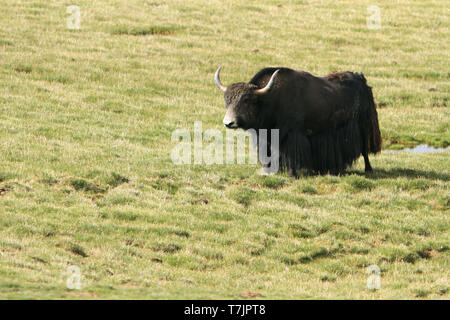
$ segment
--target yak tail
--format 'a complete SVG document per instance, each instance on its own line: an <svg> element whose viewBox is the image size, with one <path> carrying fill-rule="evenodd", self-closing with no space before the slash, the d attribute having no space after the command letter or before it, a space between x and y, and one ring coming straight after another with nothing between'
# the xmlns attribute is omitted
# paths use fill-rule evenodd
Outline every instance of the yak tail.
<svg viewBox="0 0 450 320"><path fill-rule="evenodd" d="M367 85L366 79L362 73L358 73L359 76L363 82L362 90L361 95L361 106L364 111L361 115L366 119L361 119L363 124L362 133L367 153L377 154L381 151L382 138L381 137L378 120L378 116L375 104L371 87Z"/></svg>

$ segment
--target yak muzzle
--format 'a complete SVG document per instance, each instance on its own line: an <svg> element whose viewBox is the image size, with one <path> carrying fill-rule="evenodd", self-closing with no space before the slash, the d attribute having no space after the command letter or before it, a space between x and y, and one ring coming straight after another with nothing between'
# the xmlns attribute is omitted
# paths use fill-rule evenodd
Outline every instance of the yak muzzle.
<svg viewBox="0 0 450 320"><path fill-rule="evenodd" d="M236 118L234 111L230 108L229 108L226 113L223 119L223 124L228 128L237 128L238 126Z"/></svg>
<svg viewBox="0 0 450 320"><path fill-rule="evenodd" d="M226 121L223 122L226 127L229 128L237 128L237 126L236 122L233 121L229 122L224 122Z"/></svg>

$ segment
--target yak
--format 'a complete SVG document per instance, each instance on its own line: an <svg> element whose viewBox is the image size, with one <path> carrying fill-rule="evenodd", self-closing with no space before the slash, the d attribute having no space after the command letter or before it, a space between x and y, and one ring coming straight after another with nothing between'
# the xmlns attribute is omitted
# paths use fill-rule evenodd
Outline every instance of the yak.
<svg viewBox="0 0 450 320"><path fill-rule="evenodd" d="M224 94L225 104L227 109L223 122L226 127L232 129L240 128L246 130L279 129L279 168L284 171L288 171L289 176L297 177L297 172L302 169L317 174L341 174L363 154L365 165L365 172L371 172L372 168L368 158L369 153L375 154L381 151L381 138L376 109L371 88L362 73L344 72L335 72L320 78L304 71L299 71L287 68L265 68L258 72L248 83L240 82L225 86L220 79L220 66L213 77L216 85ZM270 150L270 138L266 143L266 150Z"/></svg>

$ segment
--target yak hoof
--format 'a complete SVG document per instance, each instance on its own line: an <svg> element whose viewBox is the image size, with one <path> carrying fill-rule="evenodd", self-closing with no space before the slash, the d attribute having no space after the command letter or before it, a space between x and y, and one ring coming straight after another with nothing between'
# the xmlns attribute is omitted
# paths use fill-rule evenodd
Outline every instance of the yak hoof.
<svg viewBox="0 0 450 320"><path fill-rule="evenodd" d="M365 169L365 173L370 173L368 174L373 173L373 171L372 167L366 167Z"/></svg>

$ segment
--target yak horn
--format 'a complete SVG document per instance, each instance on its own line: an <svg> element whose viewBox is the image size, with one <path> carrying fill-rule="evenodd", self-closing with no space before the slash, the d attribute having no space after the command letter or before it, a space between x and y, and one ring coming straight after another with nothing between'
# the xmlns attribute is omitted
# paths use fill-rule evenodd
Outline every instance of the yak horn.
<svg viewBox="0 0 450 320"><path fill-rule="evenodd" d="M261 95L265 94L271 90L273 88L275 77L279 71L279 69L272 74L272 75L269 81L265 87L261 89L256 90L253 92L257 95Z"/></svg>
<svg viewBox="0 0 450 320"><path fill-rule="evenodd" d="M214 77L214 81L217 87L223 92L225 92L227 88L226 86L225 86L221 83L219 74L222 67L219 67L216 72Z"/></svg>

